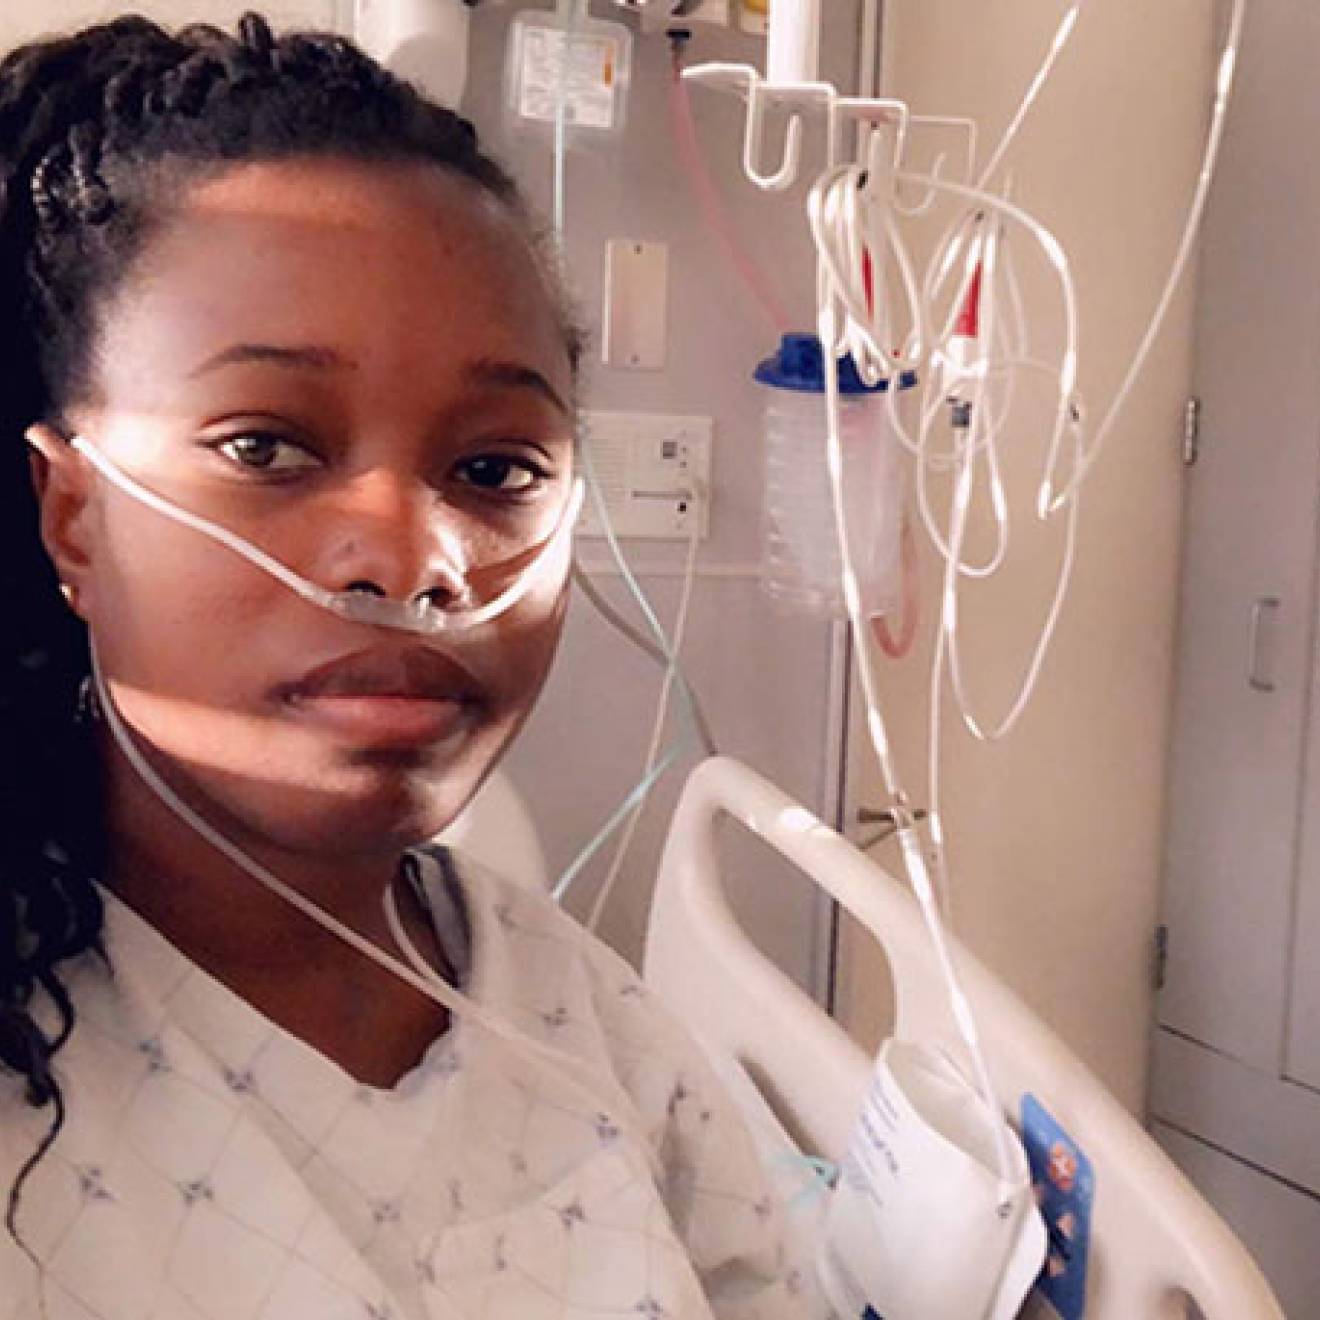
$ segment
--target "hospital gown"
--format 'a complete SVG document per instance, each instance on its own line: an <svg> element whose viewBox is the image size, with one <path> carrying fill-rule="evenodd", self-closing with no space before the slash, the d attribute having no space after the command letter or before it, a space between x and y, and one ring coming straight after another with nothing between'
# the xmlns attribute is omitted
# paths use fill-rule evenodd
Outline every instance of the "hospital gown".
<svg viewBox="0 0 1320 1320"><path fill-rule="evenodd" d="M110 967L90 953L65 966L79 1021L57 1063L69 1110L66 1128L25 1186L18 1223L25 1241L44 1266L45 1314L52 1320L567 1320L793 1317L803 1314L802 1277L784 1259L781 1214L742 1124L700 1056L626 965L560 913L546 897L439 854L413 854L413 876L430 901L437 933L468 994L533 1038L574 1059L576 1081L461 1018L391 1090L364 1085L222 986L108 893L106 939ZM0 1186L6 1190L51 1118L24 1103L19 1079L0 1074ZM0 1230L0 1318L37 1320L42 1314L34 1265Z"/></svg>

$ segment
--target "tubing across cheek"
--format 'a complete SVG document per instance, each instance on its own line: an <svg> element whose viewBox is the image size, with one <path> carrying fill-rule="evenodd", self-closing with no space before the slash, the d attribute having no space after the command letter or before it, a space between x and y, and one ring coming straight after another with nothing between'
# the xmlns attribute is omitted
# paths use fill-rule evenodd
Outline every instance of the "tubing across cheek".
<svg viewBox="0 0 1320 1320"><path fill-rule="evenodd" d="M73 438L70 446L87 460L106 481L155 512L218 543L264 571L301 598L347 620L371 626L427 635L466 631L489 622L506 613L540 585L565 580L571 555L572 531L582 504L583 488L580 479L574 481L565 505L551 531L543 540L508 563L509 580L505 583L498 564L477 570L481 577L501 581L495 595L483 604L450 608L438 607L426 591L404 602L365 590L332 591L302 576L278 559L227 528L178 505L138 482L82 436Z"/></svg>

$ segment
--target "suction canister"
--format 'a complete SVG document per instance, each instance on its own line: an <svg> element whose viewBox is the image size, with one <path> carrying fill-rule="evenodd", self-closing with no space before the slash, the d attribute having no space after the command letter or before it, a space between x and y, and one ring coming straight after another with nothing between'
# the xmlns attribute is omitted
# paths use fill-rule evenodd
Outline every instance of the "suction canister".
<svg viewBox="0 0 1320 1320"><path fill-rule="evenodd" d="M776 353L759 364L753 375L764 388L764 430L765 452L761 582L772 600L789 610L830 618L846 618L842 586L842 569L826 456L827 426L823 354L819 338L808 333L785 334ZM850 357L839 362L845 509L864 613L872 615L893 611L900 595L900 551L904 490L899 444L890 418L887 381L870 387L861 380ZM898 388L909 388L915 380L905 377Z"/></svg>

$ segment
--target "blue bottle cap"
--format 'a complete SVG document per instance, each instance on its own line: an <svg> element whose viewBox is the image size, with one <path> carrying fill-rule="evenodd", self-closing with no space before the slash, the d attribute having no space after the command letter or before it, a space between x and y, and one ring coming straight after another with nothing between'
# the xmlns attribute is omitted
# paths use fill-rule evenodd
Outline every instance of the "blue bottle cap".
<svg viewBox="0 0 1320 1320"><path fill-rule="evenodd" d="M762 361L755 370L754 379L771 387L805 393L823 393L825 389L824 372L824 356L820 340L815 334L796 332L783 335L777 353ZM874 385L866 385L860 377L851 354L839 359L838 373L840 394L859 395L881 393L888 389L889 381L883 380ZM914 374L906 373L898 384L901 389L910 388L917 381Z"/></svg>

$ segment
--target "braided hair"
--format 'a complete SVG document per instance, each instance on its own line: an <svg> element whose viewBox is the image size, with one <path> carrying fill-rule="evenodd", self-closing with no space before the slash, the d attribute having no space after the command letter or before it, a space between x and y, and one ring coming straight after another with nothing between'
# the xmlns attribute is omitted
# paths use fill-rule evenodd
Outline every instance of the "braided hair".
<svg viewBox="0 0 1320 1320"><path fill-rule="evenodd" d="M33 1106L52 1105L53 1123L11 1191L7 1222L11 1235L21 1183L58 1134L65 1112L51 1060L72 1030L75 1011L57 976L61 961L99 948L103 915L96 884L106 862L94 737L79 709L90 671L87 630L66 606L41 543L22 432L42 419L64 432L63 417L90 390L98 313L183 186L242 162L317 155L369 162L430 162L459 173L506 205L536 239L510 177L479 151L473 126L389 74L345 39L325 34L274 35L264 19L249 13L233 35L207 24L171 32L143 18L128 17L16 49L0 62L0 562L5 625L0 644L0 1070L19 1074ZM31 1011L37 989L45 990L59 1017L55 1031L42 1030ZM576 370L580 340L566 314L562 318L569 357Z"/></svg>

